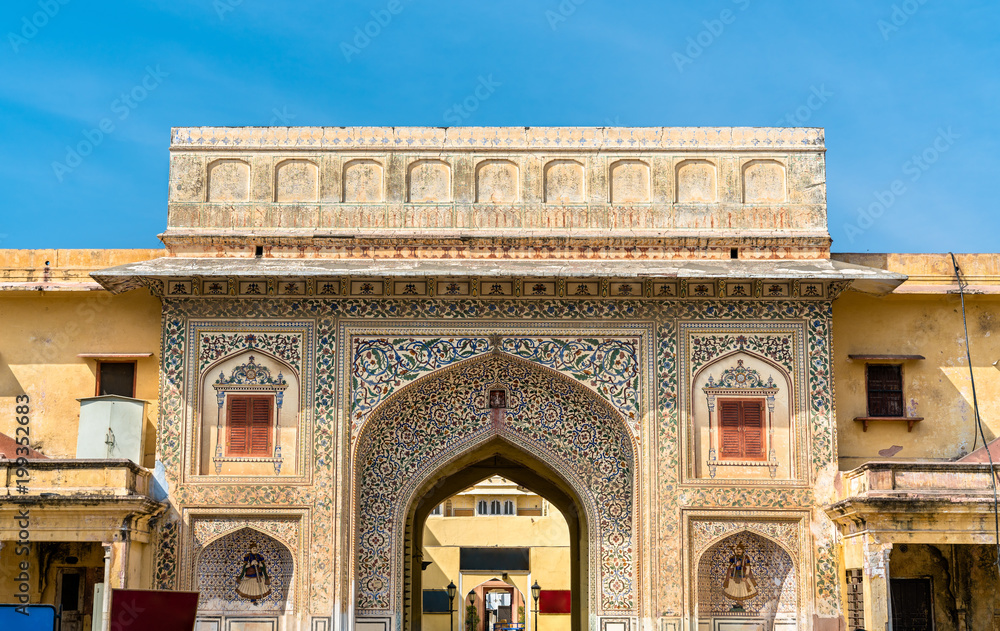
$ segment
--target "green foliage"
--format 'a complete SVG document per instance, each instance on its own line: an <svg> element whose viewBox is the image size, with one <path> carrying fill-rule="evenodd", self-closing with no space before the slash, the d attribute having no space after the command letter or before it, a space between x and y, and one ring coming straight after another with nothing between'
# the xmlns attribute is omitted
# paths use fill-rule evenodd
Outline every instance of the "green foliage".
<svg viewBox="0 0 1000 631"><path fill-rule="evenodd" d="M518 621L521 625L525 624L525 607L522 605L518 607Z"/></svg>
<svg viewBox="0 0 1000 631"><path fill-rule="evenodd" d="M466 631L477 631L480 619L474 595L470 600L466 608L466 614L465 623Z"/></svg>

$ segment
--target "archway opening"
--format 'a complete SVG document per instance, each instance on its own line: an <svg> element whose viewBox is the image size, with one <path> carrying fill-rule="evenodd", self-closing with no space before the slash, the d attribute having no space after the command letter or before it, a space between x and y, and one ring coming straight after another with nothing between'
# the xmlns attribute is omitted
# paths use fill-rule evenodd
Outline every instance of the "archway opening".
<svg viewBox="0 0 1000 631"><path fill-rule="evenodd" d="M402 631L421 627L421 573L423 529L428 513L444 500L492 475L500 475L547 499L564 515L570 535L570 587L565 597L573 600L562 620L570 619L569 629L582 629L592 616L634 614L636 605L635 514L637 505L635 441L627 424L614 407L586 387L561 374L527 361L496 352L423 377L393 394L374 411L357 435L354 459L357 472L354 480L355 540L355 615L360 624L376 624Z"/></svg>
<svg viewBox="0 0 1000 631"><path fill-rule="evenodd" d="M448 465L419 488L408 512L405 591L404 600L410 628L426 631L498 631L505 628L546 631L580 631L588 617L588 572L587 519L582 502L567 482L545 463L498 437ZM539 498L538 515L515 515L519 507L515 502L513 515L503 515L508 500L494 499L498 495L489 488L492 479L497 486L516 488L529 503ZM425 590L445 590L448 582L457 585L453 617L424 612ZM531 586L539 583L543 612L550 595L559 613L537 613ZM493 508L501 512L486 532L477 530L478 513L484 507L489 522ZM451 501L451 515L428 528L428 518ZM454 508L462 496L467 508L472 497L471 514ZM497 522L508 519L509 528L498 533ZM476 590L484 583L491 588L479 594ZM494 578L500 581L496 586L489 582ZM509 604L502 593L509 593Z"/></svg>
<svg viewBox="0 0 1000 631"><path fill-rule="evenodd" d="M509 575L505 573L499 578L495 577L480 583L467 592L461 609L462 619L459 626L467 631L483 631L487 629L525 629L531 605ZM424 631L431 631L434 626L433 621L425 620L423 626ZM424 617L429 616L425 606Z"/></svg>

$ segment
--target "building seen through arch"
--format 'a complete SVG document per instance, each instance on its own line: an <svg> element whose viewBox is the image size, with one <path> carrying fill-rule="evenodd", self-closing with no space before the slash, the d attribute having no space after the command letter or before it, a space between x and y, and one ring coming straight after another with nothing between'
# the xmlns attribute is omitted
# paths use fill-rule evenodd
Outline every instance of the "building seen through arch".
<svg viewBox="0 0 1000 631"><path fill-rule="evenodd" d="M570 528L558 508L533 491L499 475L493 475L447 499L428 515L423 531L423 613L422 628L428 631L446 631L452 622L442 606L447 604L447 585L452 582L458 587L454 605L456 628L465 629L474 625L476 631L492 629L494 623L518 623L532 629L535 612L531 587L536 581L544 594L539 597L550 612L549 602L556 600L567 606L571 603ZM554 630L571 628L570 608L563 606L561 615L547 613L541 627ZM475 624L466 621L479 618Z"/></svg>
<svg viewBox="0 0 1000 631"><path fill-rule="evenodd" d="M990 461L999 461L1000 254L971 254L951 256L835 253L828 229L824 131L812 128L205 128L172 129L166 225L160 250L0 251L0 408L0 448L9 486L0 508L0 591L63 607L63 631L99 628L110 588L200 591L196 631L443 631L452 627L447 585L455 583L455 629L472 631L649 631L988 629L1000 621ZM978 394L973 400L962 315ZM30 564L31 581L18 581L20 561ZM22 511L30 512L29 542L22 536Z"/></svg>

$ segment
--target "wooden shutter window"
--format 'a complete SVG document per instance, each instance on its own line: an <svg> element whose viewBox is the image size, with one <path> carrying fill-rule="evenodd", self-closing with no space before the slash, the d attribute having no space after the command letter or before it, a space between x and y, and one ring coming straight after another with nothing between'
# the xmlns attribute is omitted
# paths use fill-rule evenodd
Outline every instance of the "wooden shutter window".
<svg viewBox="0 0 1000 631"><path fill-rule="evenodd" d="M743 455L744 459L762 460L765 456L765 421L762 401L743 401L741 404L743 416Z"/></svg>
<svg viewBox="0 0 1000 631"><path fill-rule="evenodd" d="M765 440L766 422L764 414L763 401L757 400L741 400L723 399L719 401L720 458L727 459L761 460L765 459Z"/></svg>
<svg viewBox="0 0 1000 631"><path fill-rule="evenodd" d="M721 433L720 448L720 457L726 459L742 458L742 443L740 427L741 423L741 402L736 400L721 400L719 406L719 421Z"/></svg>
<svg viewBox="0 0 1000 631"><path fill-rule="evenodd" d="M227 454L233 456L271 456L272 415L273 399L269 396L229 396L227 404Z"/></svg>
<svg viewBox="0 0 1000 631"><path fill-rule="evenodd" d="M902 367L898 365L868 365L866 373L867 380L868 417L904 417L903 400Z"/></svg>

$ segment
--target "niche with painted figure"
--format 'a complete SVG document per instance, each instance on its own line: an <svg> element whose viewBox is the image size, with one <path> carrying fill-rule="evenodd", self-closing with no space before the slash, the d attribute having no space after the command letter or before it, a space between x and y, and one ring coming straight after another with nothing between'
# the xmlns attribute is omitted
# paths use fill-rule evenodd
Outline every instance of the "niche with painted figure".
<svg viewBox="0 0 1000 631"><path fill-rule="evenodd" d="M278 540L255 529L246 527L227 534L209 543L198 556L195 579L200 593L199 614L276 615L290 613L294 560L288 548Z"/></svg>
<svg viewBox="0 0 1000 631"><path fill-rule="evenodd" d="M297 456L300 415L300 383L298 373L289 365L263 352L254 350L242 352L220 360L204 371L201 384L201 409L199 473L203 475L255 476L293 475L297 473Z"/></svg>
<svg viewBox="0 0 1000 631"><path fill-rule="evenodd" d="M755 629L762 628L791 631L796 629L798 595L796 569L792 557L782 546L763 536L745 530L727 537L711 546L701 557L697 566L698 622L713 622L712 629Z"/></svg>

